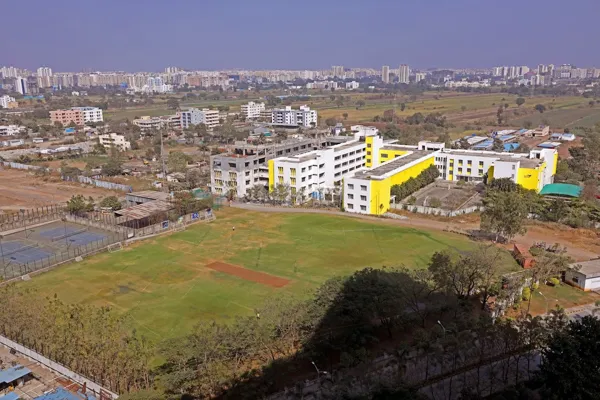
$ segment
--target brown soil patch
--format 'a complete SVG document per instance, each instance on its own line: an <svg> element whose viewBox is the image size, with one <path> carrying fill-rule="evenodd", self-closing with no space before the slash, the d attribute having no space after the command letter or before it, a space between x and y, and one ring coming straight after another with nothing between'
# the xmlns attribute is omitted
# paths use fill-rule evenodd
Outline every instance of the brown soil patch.
<svg viewBox="0 0 600 400"><path fill-rule="evenodd" d="M221 262L214 262L206 265L206 267L213 270L226 273L250 281L278 288L286 286L290 281L290 280L264 273Z"/></svg>

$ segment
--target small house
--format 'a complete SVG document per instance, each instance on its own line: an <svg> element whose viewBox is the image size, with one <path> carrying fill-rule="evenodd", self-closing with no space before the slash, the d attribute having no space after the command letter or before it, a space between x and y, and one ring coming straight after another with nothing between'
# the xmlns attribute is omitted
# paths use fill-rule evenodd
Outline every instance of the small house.
<svg viewBox="0 0 600 400"><path fill-rule="evenodd" d="M526 247L520 244L515 244L513 248L513 256L518 263L525 269L528 269L534 266L535 260L529 251Z"/></svg>
<svg viewBox="0 0 600 400"><path fill-rule="evenodd" d="M587 261L571 264L565 273L565 282L569 284L585 291L593 291L600 289L600 258Z"/></svg>
<svg viewBox="0 0 600 400"><path fill-rule="evenodd" d="M8 368L0 371L0 392L4 391L12 387L19 387L23 386L26 382L32 379L32 371L26 367L19 365L15 365L14 367Z"/></svg>

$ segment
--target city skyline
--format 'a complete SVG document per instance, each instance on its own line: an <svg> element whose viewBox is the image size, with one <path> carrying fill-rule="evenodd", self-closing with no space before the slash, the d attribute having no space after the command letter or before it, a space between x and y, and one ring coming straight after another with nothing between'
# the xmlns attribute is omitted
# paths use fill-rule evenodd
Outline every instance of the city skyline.
<svg viewBox="0 0 600 400"><path fill-rule="evenodd" d="M576 0L577 7L554 7L556 0L522 2L508 0L500 4L481 4L472 0L458 0L449 4L441 0L433 0L425 4L399 4L386 0L367 4L356 1L322 3L306 0L299 9L293 4L282 4L270 0L257 3L220 2L216 4L204 4L187 0L170 3L160 0L148 1L145 7L108 0L90 14L91 6L70 0L58 0L51 9L39 0L33 0L31 7L45 10L43 14L29 13L15 3L7 3L3 9L12 17L4 22L5 31L16 33L0 43L0 63L34 70L45 64L56 71L77 72L87 68L100 71L140 71L157 72L172 64L191 70L243 69L248 70L321 70L336 65L379 68L383 65L407 64L414 68L490 68L497 65L536 65L540 63L572 63L582 67L600 65L600 54L585 49L586 37L593 37L593 17L600 12L600 5L591 0ZM535 24L546 29L534 36ZM24 20L29 21L26 30L22 24Z"/></svg>

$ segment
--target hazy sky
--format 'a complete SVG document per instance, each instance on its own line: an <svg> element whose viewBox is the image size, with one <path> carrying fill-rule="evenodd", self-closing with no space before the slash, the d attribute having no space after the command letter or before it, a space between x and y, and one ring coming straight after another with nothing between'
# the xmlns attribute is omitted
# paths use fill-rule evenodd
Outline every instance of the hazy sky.
<svg viewBox="0 0 600 400"><path fill-rule="evenodd" d="M52 0L2 1L2 38L0 42L0 65L13 65L32 69L44 64L58 71L78 71L84 68L103 70L156 71L172 65L192 69L215 69L236 68L259 69L323 69L335 65L378 68L386 63L394 67L403 62L416 67L490 67L496 65L535 65L539 63L571 63L581 66L600 66L600 0L287 0Z"/></svg>

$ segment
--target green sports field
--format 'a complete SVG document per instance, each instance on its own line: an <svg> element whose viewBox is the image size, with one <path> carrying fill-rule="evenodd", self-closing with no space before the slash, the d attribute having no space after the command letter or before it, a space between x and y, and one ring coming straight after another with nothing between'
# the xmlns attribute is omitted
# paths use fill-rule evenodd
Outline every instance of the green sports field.
<svg viewBox="0 0 600 400"><path fill-rule="evenodd" d="M107 305L130 315L136 327L156 340L184 334L201 319L227 320L238 315L249 315L274 291L286 291L301 296L310 296L310 291L330 277L349 274L364 267L398 266L403 265L410 268L425 267L434 251L449 248L465 250L475 246L467 238L450 233L423 231L401 226L370 222L354 218L316 214L261 213L229 208L217 213L217 220L209 224L198 224L176 234L150 239L118 252L101 254L78 263L62 266L34 278L22 285L35 288L44 295L57 295L65 301ZM207 264L217 261L228 263L290 280L286 286L279 288L245 279L209 268ZM516 268L507 252L507 268Z"/></svg>

